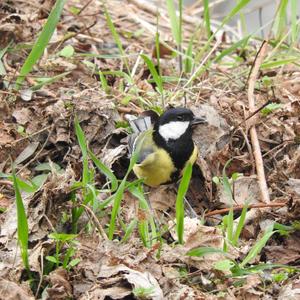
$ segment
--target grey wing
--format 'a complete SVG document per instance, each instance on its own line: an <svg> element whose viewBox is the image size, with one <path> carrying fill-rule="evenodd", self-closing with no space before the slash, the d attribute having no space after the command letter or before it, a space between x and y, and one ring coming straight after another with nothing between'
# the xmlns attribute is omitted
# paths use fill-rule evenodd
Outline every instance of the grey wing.
<svg viewBox="0 0 300 300"><path fill-rule="evenodd" d="M154 149L152 148L145 148L144 150L143 148L141 152L140 152L136 163L139 164L141 164L147 157L148 156L154 152Z"/></svg>
<svg viewBox="0 0 300 300"><path fill-rule="evenodd" d="M154 149L152 142L151 144L151 138L152 134L149 130L143 132L139 134L133 134L129 137L129 141L128 143L130 156L136 149L137 145L139 145L138 156L137 163L139 164L143 162L146 158L149 155L155 151L155 147Z"/></svg>
<svg viewBox="0 0 300 300"><path fill-rule="evenodd" d="M135 148L135 144L139 135L138 133L134 133L130 135L128 141L129 154L131 155L134 152Z"/></svg>
<svg viewBox="0 0 300 300"><path fill-rule="evenodd" d="M129 153L131 154L134 152L136 144L141 138L142 133L148 130L152 127L151 120L152 119L148 116L144 117L131 119L130 118L129 123L133 131L133 134L129 136L128 144L129 148ZM149 148L146 152L150 152ZM142 157L145 155L141 155ZM145 147L148 148L150 147Z"/></svg>

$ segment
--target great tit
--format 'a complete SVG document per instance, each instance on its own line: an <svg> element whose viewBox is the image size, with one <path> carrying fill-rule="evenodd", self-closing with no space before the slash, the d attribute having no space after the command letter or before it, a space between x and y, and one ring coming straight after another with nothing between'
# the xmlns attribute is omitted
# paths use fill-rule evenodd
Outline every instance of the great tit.
<svg viewBox="0 0 300 300"><path fill-rule="evenodd" d="M129 122L134 132L129 141L129 149L130 153L137 152L137 160L133 168L135 175L139 178L143 178L146 185L153 187L177 181L180 177L182 172L188 161L193 165L197 158L198 150L192 139L192 125L201 124L205 123L205 118L196 118L191 110L184 108L172 108L163 113L154 123L152 126L150 117L138 118Z"/></svg>

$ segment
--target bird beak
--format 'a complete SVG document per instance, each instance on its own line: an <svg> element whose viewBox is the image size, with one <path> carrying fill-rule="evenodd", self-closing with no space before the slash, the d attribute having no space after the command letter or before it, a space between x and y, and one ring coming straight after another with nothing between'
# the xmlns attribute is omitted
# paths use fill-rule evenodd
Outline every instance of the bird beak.
<svg viewBox="0 0 300 300"><path fill-rule="evenodd" d="M191 125L194 126L201 124L206 124L207 122L206 118L204 117L194 117L192 121L191 120Z"/></svg>

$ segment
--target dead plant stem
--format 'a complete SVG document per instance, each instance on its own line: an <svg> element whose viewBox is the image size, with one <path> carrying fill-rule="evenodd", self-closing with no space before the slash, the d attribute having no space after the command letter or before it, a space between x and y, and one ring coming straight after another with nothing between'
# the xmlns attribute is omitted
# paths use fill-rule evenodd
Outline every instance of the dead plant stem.
<svg viewBox="0 0 300 300"><path fill-rule="evenodd" d="M255 124L250 129L250 136L253 150L253 154L255 159L256 171L262 199L263 202L269 204L270 200L269 193L266 181L262 156L261 150L256 129ZM256 80L258 76L259 70L266 53L267 47L268 46L267 41L263 41L263 42L255 59L253 67L250 74L248 82L248 93L249 111L250 115L256 111L255 104L255 99L254 92Z"/></svg>
<svg viewBox="0 0 300 300"><path fill-rule="evenodd" d="M276 207L282 207L286 205L286 203L270 203L266 204L260 204L250 205L249 204L248 209L257 208ZM232 209L230 208L225 208L223 209L215 210L207 213L206 212L205 217L210 217L214 215L223 214L227 213ZM238 206L233 206L233 211L237 211L241 210L246 206L244 205L236 205Z"/></svg>

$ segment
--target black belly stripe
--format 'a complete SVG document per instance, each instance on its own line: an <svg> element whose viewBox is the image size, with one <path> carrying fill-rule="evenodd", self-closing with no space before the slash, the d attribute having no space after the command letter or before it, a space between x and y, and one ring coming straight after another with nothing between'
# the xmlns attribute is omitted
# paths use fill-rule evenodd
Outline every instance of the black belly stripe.
<svg viewBox="0 0 300 300"><path fill-rule="evenodd" d="M166 150L170 155L176 169L180 172L183 168L191 156L194 150L194 144L192 138L192 131L189 127L185 134L182 135L179 139L175 140L170 140L167 142L162 138L158 132L159 131L155 131L153 135L153 138L156 144L160 147Z"/></svg>

